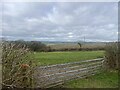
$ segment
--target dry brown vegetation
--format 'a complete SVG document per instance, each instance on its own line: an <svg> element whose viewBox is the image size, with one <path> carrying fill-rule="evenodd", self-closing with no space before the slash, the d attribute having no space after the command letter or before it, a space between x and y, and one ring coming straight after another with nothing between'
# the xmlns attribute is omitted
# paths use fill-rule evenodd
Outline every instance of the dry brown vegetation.
<svg viewBox="0 0 120 90"><path fill-rule="evenodd" d="M118 43L116 42L114 43L109 43L106 45L105 52L106 50L105 55L106 59L106 63L108 67L108 68L113 69L118 69L119 64L118 66L119 63L118 62L119 57L118 59L119 52L118 47Z"/></svg>
<svg viewBox="0 0 120 90"><path fill-rule="evenodd" d="M79 45L80 44L74 43L68 43L70 44L66 43L63 43L59 44L47 45L52 49L50 50L57 51L74 51L78 50L76 51L83 50L104 50L105 44L95 44L97 43L91 44L81 44L81 49Z"/></svg>
<svg viewBox="0 0 120 90"><path fill-rule="evenodd" d="M17 48L15 45L15 44L5 42L3 43L2 44L2 87L5 88L13 88L17 87L21 88L26 87L32 87L33 83L32 71L33 67L32 62L31 60L27 60L27 54L31 52L24 46L23 48Z"/></svg>

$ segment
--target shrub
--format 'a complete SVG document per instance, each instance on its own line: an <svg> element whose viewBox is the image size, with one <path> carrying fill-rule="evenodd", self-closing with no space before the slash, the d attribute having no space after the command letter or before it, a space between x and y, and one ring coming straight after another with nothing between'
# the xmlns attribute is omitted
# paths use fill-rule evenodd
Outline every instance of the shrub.
<svg viewBox="0 0 120 90"><path fill-rule="evenodd" d="M117 42L115 43L107 43L105 49L106 53L105 51L106 63L108 68L113 69L118 69L118 43Z"/></svg>
<svg viewBox="0 0 120 90"><path fill-rule="evenodd" d="M15 44L15 47L22 48L25 46L31 50L32 51L38 51L36 52L43 51L48 51L49 50L47 46L39 41L26 41L22 40L19 40L15 41L11 41L10 44L11 42Z"/></svg>
<svg viewBox="0 0 120 90"><path fill-rule="evenodd" d="M44 46L41 42L31 41L28 46L29 46L29 48L33 51L42 51L44 48Z"/></svg>
<svg viewBox="0 0 120 90"><path fill-rule="evenodd" d="M15 44L6 42L3 42L2 45L2 84L3 88L7 88L10 87L8 88L21 87L19 88L28 87L33 87L33 75L32 77L33 71L33 67L32 62L31 60L27 60L28 56L28 54L32 54L31 53L26 47L27 46L25 46L21 48L16 48L18 49L14 48L17 46Z"/></svg>

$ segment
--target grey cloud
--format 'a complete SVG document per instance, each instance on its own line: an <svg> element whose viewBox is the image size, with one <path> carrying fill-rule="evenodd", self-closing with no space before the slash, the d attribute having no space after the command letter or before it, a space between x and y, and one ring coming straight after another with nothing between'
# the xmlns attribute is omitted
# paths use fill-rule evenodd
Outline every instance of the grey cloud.
<svg viewBox="0 0 120 90"><path fill-rule="evenodd" d="M34 3L30 2L32 3L9 3L5 4L4 8L4 19L3 24L4 22L3 29L3 36L13 40L16 39L34 40L40 40L45 41L43 40L54 41L76 41L83 40L84 37L86 37L86 40L91 41L112 41L117 40L117 29L118 25L117 24L118 16L117 7L117 3L112 3L114 2L108 3L104 3L106 2L100 3L94 3L96 2L88 3L79 3L52 3L53 2L46 3L40 2L42 3Z"/></svg>

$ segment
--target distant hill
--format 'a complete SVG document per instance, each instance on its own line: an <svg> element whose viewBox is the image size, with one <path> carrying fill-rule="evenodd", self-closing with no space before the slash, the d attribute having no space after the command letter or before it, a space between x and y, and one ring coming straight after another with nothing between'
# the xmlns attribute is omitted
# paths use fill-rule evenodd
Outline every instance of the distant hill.
<svg viewBox="0 0 120 90"><path fill-rule="evenodd" d="M51 45L60 44L77 44L78 42L66 42L54 41L50 42L52 41L40 41L43 43L47 45ZM88 42L78 41L80 42L78 43L85 44L98 44L96 45L101 44L106 44L106 42Z"/></svg>
<svg viewBox="0 0 120 90"><path fill-rule="evenodd" d="M53 50L72 50L70 49L75 50L79 50L80 48L78 44L78 42L47 42L45 41L46 42L41 42L48 46ZM80 42L79 43L83 44L82 45L82 47L81 48L85 50L87 49L88 50L103 50L106 44L106 42Z"/></svg>

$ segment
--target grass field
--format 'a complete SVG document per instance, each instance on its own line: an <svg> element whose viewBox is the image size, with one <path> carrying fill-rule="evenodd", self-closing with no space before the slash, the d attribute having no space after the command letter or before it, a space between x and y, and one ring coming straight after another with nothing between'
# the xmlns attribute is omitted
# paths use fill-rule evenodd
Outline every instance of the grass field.
<svg viewBox="0 0 120 90"><path fill-rule="evenodd" d="M45 65L58 64L62 63L73 62L82 60L86 60L91 59L100 58L104 56L104 51L76 51L74 52L36 52L33 56L35 60L36 62L37 60L38 65ZM118 72L116 71L103 71L99 74L97 74L93 76L87 78L74 80L66 82L65 84L59 86L57 87L64 88L114 88L118 87Z"/></svg>
<svg viewBox="0 0 120 90"><path fill-rule="evenodd" d="M2 66L0 64L0 83L1 83L2 83ZM0 89L2 89L2 88L1 84L0 84Z"/></svg>
<svg viewBox="0 0 120 90"><path fill-rule="evenodd" d="M91 59L100 58L104 56L104 51L77 51L75 52L37 52L32 56L39 66L40 65L49 65L56 64L65 63L78 61L82 60L86 60Z"/></svg>
<svg viewBox="0 0 120 90"><path fill-rule="evenodd" d="M118 72L116 71L107 71L105 72L105 71L99 74L97 74L88 78L84 79L73 80L68 82L61 86L61 87L68 88L117 88L118 86Z"/></svg>

